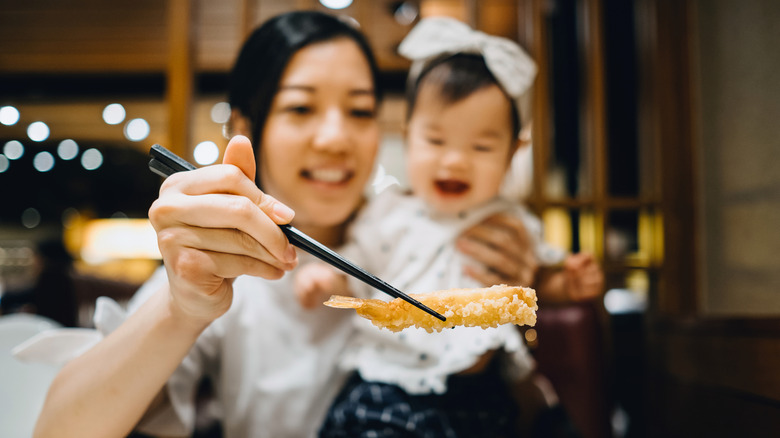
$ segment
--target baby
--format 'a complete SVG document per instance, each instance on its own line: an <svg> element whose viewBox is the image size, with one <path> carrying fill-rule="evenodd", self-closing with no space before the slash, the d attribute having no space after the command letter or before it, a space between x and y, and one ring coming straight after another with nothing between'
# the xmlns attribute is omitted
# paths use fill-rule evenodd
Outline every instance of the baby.
<svg viewBox="0 0 780 438"><path fill-rule="evenodd" d="M544 265L560 264L566 254L542 242L540 221L525 208L498 195L513 154L520 148L519 132L528 119L526 100L537 69L531 59L513 42L474 31L456 20L439 17L422 20L402 43L398 51L413 59L408 92L407 163L411 194L392 186L370 200L348 231L348 244L341 253L406 293L482 286L463 272L474 263L456 249L455 238L466 229L499 212L521 217L532 240L537 259ZM343 356L342 367L357 371L332 406L320 436L357 436L356 431L410 431L425 431L434 436L510 436L517 409L506 382L525 379L535 367L517 328L511 324L494 328L458 327L437 333L412 328L396 333L378 329L365 320L357 319L358 330ZM387 299L384 295L320 263L301 267L296 278L296 293L303 306L317 306L332 294ZM547 276L536 286L540 294L560 295L565 292L551 289L576 286L594 263L581 263Z"/></svg>

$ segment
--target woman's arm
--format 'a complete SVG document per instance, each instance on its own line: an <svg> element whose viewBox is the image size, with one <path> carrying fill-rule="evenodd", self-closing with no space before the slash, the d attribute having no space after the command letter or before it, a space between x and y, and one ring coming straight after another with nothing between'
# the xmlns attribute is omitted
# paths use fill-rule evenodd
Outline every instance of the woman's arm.
<svg viewBox="0 0 780 438"><path fill-rule="evenodd" d="M48 437L64 436L99 437L126 436L139 420L205 327L202 323L193 323L175 312L170 305L167 287L158 292L113 333L89 351L65 365L51 385L43 410L36 425L35 436Z"/></svg>
<svg viewBox="0 0 780 438"><path fill-rule="evenodd" d="M292 211L258 189L254 183L255 162L251 146L245 137L235 137L225 151L225 164L177 174L167 179L161 188L160 196L150 209L150 219L156 231L169 282L113 333L83 355L67 364L52 383L35 431L35 436L98 437L125 436L131 431L204 329L215 319L228 310L232 301L232 282L235 277L245 274L277 279L297 263L295 251L277 225L292 220Z"/></svg>

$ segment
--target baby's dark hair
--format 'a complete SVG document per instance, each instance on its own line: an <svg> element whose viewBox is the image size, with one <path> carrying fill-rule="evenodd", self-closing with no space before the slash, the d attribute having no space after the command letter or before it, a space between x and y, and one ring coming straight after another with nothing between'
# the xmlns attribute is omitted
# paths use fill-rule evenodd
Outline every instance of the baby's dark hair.
<svg viewBox="0 0 780 438"><path fill-rule="evenodd" d="M411 116L414 110L418 93L423 84L427 84L437 86L440 97L447 103L455 103L490 85L496 85L503 89L486 65L483 56L476 54L459 53L454 55L445 55L430 62L425 66L407 92L407 121ZM505 93L511 104L511 118L513 125L513 138L517 138L521 128L519 120L517 106L514 100Z"/></svg>

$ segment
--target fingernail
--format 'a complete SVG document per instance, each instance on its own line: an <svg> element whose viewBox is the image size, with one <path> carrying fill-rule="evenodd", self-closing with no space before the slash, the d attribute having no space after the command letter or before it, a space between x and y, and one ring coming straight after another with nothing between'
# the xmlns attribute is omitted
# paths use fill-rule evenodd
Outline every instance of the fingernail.
<svg viewBox="0 0 780 438"><path fill-rule="evenodd" d="M292 220L295 214L293 210L287 206L279 202L275 202L273 208L274 215L280 220L288 222Z"/></svg>
<svg viewBox="0 0 780 438"><path fill-rule="evenodd" d="M289 263L293 263L296 261L297 257L297 253L295 249L292 245L289 245L284 254L285 261Z"/></svg>

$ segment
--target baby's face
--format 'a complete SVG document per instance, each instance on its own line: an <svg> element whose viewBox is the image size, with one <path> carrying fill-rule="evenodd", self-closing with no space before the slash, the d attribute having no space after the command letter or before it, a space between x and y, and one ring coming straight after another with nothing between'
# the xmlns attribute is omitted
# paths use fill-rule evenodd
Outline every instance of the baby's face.
<svg viewBox="0 0 780 438"><path fill-rule="evenodd" d="M495 85L482 89L455 103L445 103L439 96L435 87L423 85L418 93L416 105L408 125L408 175L413 192L440 213L455 214L476 207L497 195L516 144L512 134L511 104L503 92Z"/></svg>

